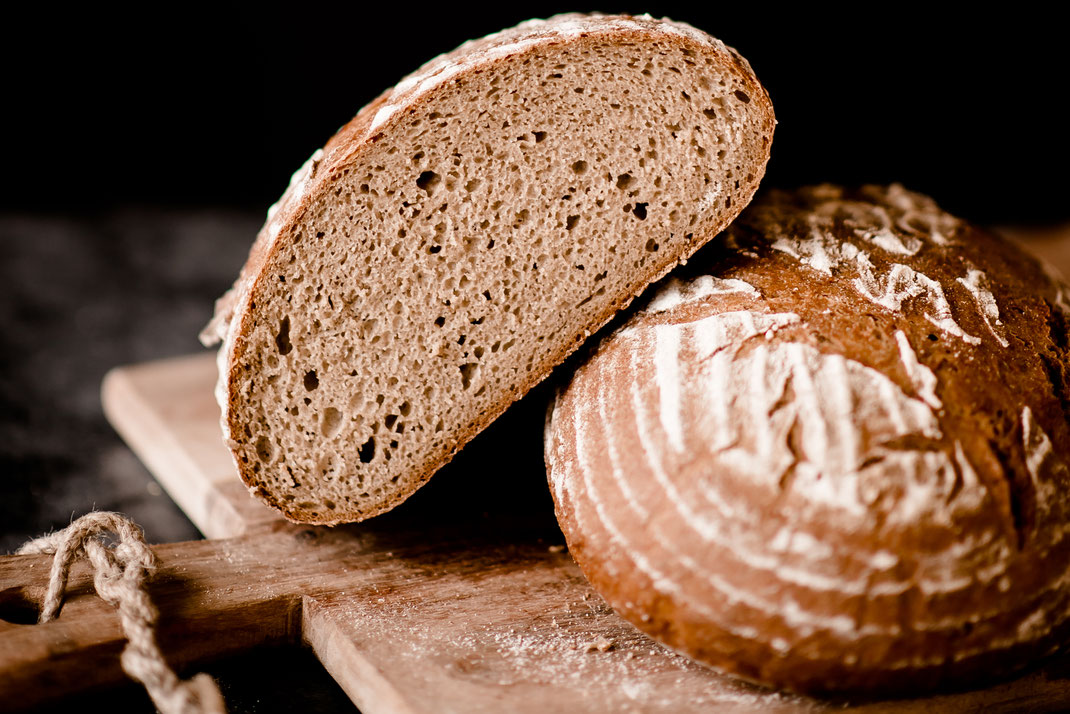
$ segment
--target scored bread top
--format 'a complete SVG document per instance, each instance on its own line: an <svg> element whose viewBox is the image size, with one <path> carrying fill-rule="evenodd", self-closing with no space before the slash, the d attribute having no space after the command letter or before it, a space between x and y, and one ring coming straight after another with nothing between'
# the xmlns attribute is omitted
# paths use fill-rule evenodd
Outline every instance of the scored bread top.
<svg viewBox="0 0 1070 714"><path fill-rule="evenodd" d="M1070 360L1067 289L1022 251L939 210L931 200L897 186L849 190L827 185L791 192L773 192L752 204L729 229L723 245L710 246L663 286L636 316L601 344L558 397L547 423L546 458L560 521L576 561L611 605L641 629L700 660L757 681L807 692L909 693L1011 671L1060 646L1070 627L1070 470Z"/></svg>
<svg viewBox="0 0 1070 714"><path fill-rule="evenodd" d="M568 15L528 23L463 46L429 63L366 107L299 170L260 234L233 289L218 302L216 316L201 336L207 343L221 339L219 397L224 432L242 477L255 494L296 522L332 523L359 520L389 509L409 495L462 446L645 287L726 225L749 200L763 175L775 122L768 97L741 56L688 25L647 18Z"/></svg>

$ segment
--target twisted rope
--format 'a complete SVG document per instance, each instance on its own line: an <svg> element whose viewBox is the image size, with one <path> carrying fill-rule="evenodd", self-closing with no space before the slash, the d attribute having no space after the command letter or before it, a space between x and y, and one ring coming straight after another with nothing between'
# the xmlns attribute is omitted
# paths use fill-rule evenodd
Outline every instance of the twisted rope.
<svg viewBox="0 0 1070 714"><path fill-rule="evenodd" d="M94 569L94 587L104 601L118 608L122 628L128 642L121 655L121 666L128 675L143 684L161 714L221 714L225 712L223 700L215 682L206 674L199 674L188 680L181 680L167 664L157 644L154 629L159 614L149 597L145 584L148 574L158 564L155 555L145 542L141 529L128 518L114 512L92 512L78 519L64 530L34 539L19 549L18 554L54 554L47 591L38 622L42 624L55 620L61 608L71 567L76 560L86 556ZM101 537L113 532L119 539L113 548L109 548Z"/></svg>

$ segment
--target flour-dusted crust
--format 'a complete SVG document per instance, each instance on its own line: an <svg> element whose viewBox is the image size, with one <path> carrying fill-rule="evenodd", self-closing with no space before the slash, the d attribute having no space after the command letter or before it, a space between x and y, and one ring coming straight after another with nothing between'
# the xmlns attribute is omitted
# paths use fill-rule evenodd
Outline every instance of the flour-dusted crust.
<svg viewBox="0 0 1070 714"><path fill-rule="evenodd" d="M1059 647L1070 633L1070 470L1070 397L1068 327L1063 285L1014 247L939 210L931 200L897 186L850 190L829 186L770 194L751 205L730 229L724 245L709 247L660 288L644 309L602 343L559 395L547 421L546 458L560 523L582 571L620 614L664 643L724 670L767 684L803 691L905 694L1008 674Z"/></svg>
<svg viewBox="0 0 1070 714"><path fill-rule="evenodd" d="M296 522L334 523L359 520L389 509L407 497L462 446L643 289L726 225L750 199L764 171L775 121L767 95L739 53L688 25L645 17L564 15L533 21L464 45L430 62L367 106L300 169L270 214L234 287L218 302L216 316L201 336L207 345L221 340L219 396L224 434L243 479L254 493ZM508 164L518 145L537 158L561 145L543 179L531 161ZM497 254L529 261L524 274L470 255L497 248ZM517 114L491 128L487 119L507 94ZM498 364L516 336L530 356L516 365ZM587 56L602 73L573 79L574 60ZM429 370L425 356L462 361L441 374ZM630 116L646 117L643 133L616 131ZM340 285L343 261L358 275L355 288ZM433 271L451 250L470 257L449 258L454 275ZM650 98L619 89L634 74ZM462 132L448 109L465 97ZM563 102L573 96L583 117L564 117ZM380 251L389 251L404 264L384 269ZM464 292L486 277L493 285L470 296ZM393 313L379 310L373 303L391 301L401 294ZM587 201L584 210L559 210L564 201ZM485 298L493 308L484 316L470 304ZM435 286L449 283L455 294L444 301ZM348 320L321 317L320 312L349 312ZM571 147L591 146L591 156L574 156ZM364 280L358 269L374 262L374 275ZM559 82L576 82L573 93L564 93ZM410 136L429 144L412 150ZM398 345L407 340L408 366ZM626 113L638 100L641 112Z"/></svg>

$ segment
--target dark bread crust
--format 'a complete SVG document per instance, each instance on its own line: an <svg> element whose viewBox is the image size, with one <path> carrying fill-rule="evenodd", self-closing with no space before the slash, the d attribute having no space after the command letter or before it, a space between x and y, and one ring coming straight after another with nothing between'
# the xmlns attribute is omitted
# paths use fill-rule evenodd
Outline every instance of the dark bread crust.
<svg viewBox="0 0 1070 714"><path fill-rule="evenodd" d="M757 293L739 290L652 304L601 345L557 399L547 423L547 463L560 522L576 562L610 605L643 631L696 659L757 682L804 692L904 696L935 689L983 683L1015 672L1063 645L1070 634L1070 540L1067 536L1070 443L1068 311L1066 288L1033 259L1002 239L940 213L929 201L896 188L850 191L823 186L793 194L777 193L757 200L730 229L725 245L711 245L673 279L707 275L748 283ZM823 500L799 464L817 454L815 432L791 426L783 452L794 466L770 484L718 450L700 445L720 438L709 426L715 390L688 402L686 392L710 377L694 355L699 325L743 310L763 318L791 313L799 317L764 335L752 332L722 348L721 366L757 369L753 355L807 356L814 381L834 403L828 369L848 366L862 383L885 391L854 389L850 411L859 453L871 459L844 473L878 494L858 517L846 515L850 501ZM849 245L865 252L877 281L904 265L941 285L954 323L937 324L932 293L916 292L893 310L863 295L866 279L852 250L833 257L829 271L811 248L816 230L830 250ZM657 419L666 420L664 381L649 360L677 329L685 451L673 453ZM896 391L902 420L931 419L939 433L910 429L875 445L876 422L888 413L859 404L860 394L881 405ZM802 402L799 368L775 405L725 376L720 384L745 405L727 413L740 418L765 404L782 411ZM919 249L912 255L877 248L879 222L867 226L859 207L877 207L892 217L889 234ZM998 320L987 318L967 283L975 269L998 307ZM928 383L903 359L902 339L935 379ZM750 520L707 507L703 492L749 514ZM832 447L848 439L841 420L829 416ZM832 455L822 467L825 483L839 483ZM894 458L916 455L917 472L895 467ZM680 502L667 497L666 482L679 490ZM767 431L779 436L772 411ZM798 409L800 423L814 412ZM828 221L809 220L823 211Z"/></svg>
<svg viewBox="0 0 1070 714"><path fill-rule="evenodd" d="M698 42L695 30L664 21L631 17L564 15L539 24L525 24L467 44L427 64L394 89L384 92L338 132L296 176L258 236L234 288L219 300L215 317L201 336L206 343L223 340L220 350L221 381L217 395L223 408L223 428L241 477L253 493L294 522L330 525L360 520L388 511L406 499L416 488L391 492L374 508L357 513L314 511L281 499L238 452L237 443L252 437L243 435L242 390L254 374L255 365L242 361L256 323L257 299L271 287L270 267L292 244L292 234L314 201L332 187L348 169L361 163L364 154L394 128L403 117L419 112L437 90L421 91L421 78L429 78L464 63L463 74L482 72L496 64L564 42L581 43L610 36L622 41L655 35L664 42L716 54L725 69L732 73L764 116L762 162L744 182L741 190L748 201L763 174L775 121L769 97L744 59L715 40L712 46ZM713 231L695 233L693 238L677 252L665 251L638 272L634 291L614 297L579 335L559 340L551 358L535 365L522 382L502 394L495 407L467 427L450 435L445 449L414 478L417 487L452 458L460 448L545 377L592 332L597 330L647 286L697 250L707 237L724 228L747 201L723 212ZM588 26L584 32L562 35L560 29L578 22ZM515 43L526 43L515 54L494 53Z"/></svg>

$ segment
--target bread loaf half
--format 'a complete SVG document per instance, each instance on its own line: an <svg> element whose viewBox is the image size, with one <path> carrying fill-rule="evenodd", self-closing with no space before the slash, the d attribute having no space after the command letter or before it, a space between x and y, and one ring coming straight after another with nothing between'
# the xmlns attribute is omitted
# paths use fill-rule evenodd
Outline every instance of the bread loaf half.
<svg viewBox="0 0 1070 714"><path fill-rule="evenodd" d="M726 225L753 196L768 158L774 122L770 101L747 64L733 49L687 25L648 18L568 15L522 25L471 43L432 61L366 107L298 172L261 232L234 289L221 299L204 339L221 341L219 390L224 432L243 480L253 492L294 521L327 524L359 520L390 509L411 494L455 452L643 289Z"/></svg>
<svg viewBox="0 0 1070 714"><path fill-rule="evenodd" d="M591 356L558 397L547 424L546 458L560 522L576 562L618 613L659 640L700 660L756 681L802 691L904 694L1008 673L1063 644L1070 628L1070 541L1068 537L1070 365L1067 289L1018 249L939 210L931 200L897 187L851 190L822 186L758 199L729 230L727 245L708 246Z"/></svg>

